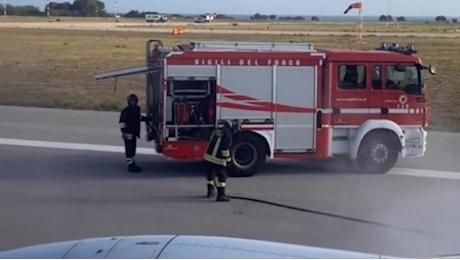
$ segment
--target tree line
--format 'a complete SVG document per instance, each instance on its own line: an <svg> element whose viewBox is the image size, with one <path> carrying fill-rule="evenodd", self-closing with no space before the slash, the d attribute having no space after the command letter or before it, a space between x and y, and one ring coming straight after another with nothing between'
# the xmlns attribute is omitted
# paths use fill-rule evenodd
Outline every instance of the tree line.
<svg viewBox="0 0 460 260"><path fill-rule="evenodd" d="M279 16L272 14L269 15L257 13L250 17L251 20L266 21L277 21L275 20L282 21L303 21L307 19L303 16ZM312 16L310 19L313 21L318 21L320 20L318 16Z"/></svg>
<svg viewBox="0 0 460 260"><path fill-rule="evenodd" d="M86 17L107 16L111 15L106 12L104 2L97 0L75 0L72 2L51 2L42 10L35 6L31 5L19 5L15 6L9 4L6 6L8 15L19 16L44 16L48 14L48 10L51 16L81 16ZM4 13L4 6L0 4L0 13Z"/></svg>
<svg viewBox="0 0 460 260"><path fill-rule="evenodd" d="M7 14L17 16L44 16L48 14L52 16L63 16L106 17L115 15L108 12L105 9L105 3L99 0L75 0L72 2L51 2L41 11L39 7L31 5L26 5L18 6L7 4ZM274 14L265 14L257 13L249 17L251 20L258 21L303 21L307 19L303 16L278 16ZM153 11L149 12L145 11L132 10L124 14L120 14L121 16L129 18L144 18L146 14L160 14L159 12ZM390 15L381 15L378 21L385 22L390 22L395 20L399 22L403 22L407 20L404 16L394 17ZM458 23L458 19L449 19L445 16L440 15L434 18L436 22L445 23L449 22ZM233 17L222 14L218 14L214 19L229 20L237 20ZM169 14L168 16L181 19L191 19L194 17L177 14ZM319 16L314 16L310 17L310 21L320 21ZM4 6L0 4L0 14L2 14L4 10Z"/></svg>
<svg viewBox="0 0 460 260"><path fill-rule="evenodd" d="M403 16L396 17L396 19L395 19L390 15L382 15L379 17L379 21L384 22L391 22L395 20L399 22L405 22L406 20L407 19ZM439 23L448 23L446 22L458 23L458 19L454 18L453 19L449 19L445 16L436 16L434 20Z"/></svg>

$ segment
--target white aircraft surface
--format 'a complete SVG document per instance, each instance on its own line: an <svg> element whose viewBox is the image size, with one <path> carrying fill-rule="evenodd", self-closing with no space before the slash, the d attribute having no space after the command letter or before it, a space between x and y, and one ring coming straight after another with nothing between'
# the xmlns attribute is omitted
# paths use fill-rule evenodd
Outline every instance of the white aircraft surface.
<svg viewBox="0 0 460 260"><path fill-rule="evenodd" d="M0 259L35 259L39 258L54 259L68 258L73 259L111 259L118 258L141 259L153 258L162 259L275 259L286 258L293 259L297 258L304 259L317 258L340 259L388 259L394 257L348 251L336 250L331 249L265 241L236 238L211 236L175 235L145 235L137 236L104 237L37 245L0 252Z"/></svg>

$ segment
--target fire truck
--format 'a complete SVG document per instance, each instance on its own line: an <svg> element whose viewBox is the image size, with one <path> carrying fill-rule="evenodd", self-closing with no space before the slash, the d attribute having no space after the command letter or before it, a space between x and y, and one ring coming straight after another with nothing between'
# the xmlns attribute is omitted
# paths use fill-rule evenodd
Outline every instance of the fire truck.
<svg viewBox="0 0 460 260"><path fill-rule="evenodd" d="M267 160L281 158L285 159L308 160L335 158L346 158L362 172L373 173L385 173L392 169L400 157L422 157L427 150L427 128L429 116L424 71L434 75L436 71L434 65L424 65L413 45L383 44L372 50L340 49L317 49L312 44L292 42L280 43L254 42L193 42L165 48L161 40L147 40L146 49L146 65L96 74L96 79L113 78L137 74L146 74L146 112L150 121L146 124L147 140L154 142L156 151L166 157L183 160L201 160L211 133L222 120L239 120L243 130L235 137L231 153L233 161L230 176L245 177L254 175Z"/></svg>

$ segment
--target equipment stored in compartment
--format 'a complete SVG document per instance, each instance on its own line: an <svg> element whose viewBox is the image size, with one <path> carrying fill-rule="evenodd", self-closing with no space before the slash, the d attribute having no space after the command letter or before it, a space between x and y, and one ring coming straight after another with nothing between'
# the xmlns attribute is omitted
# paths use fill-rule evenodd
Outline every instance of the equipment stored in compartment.
<svg viewBox="0 0 460 260"><path fill-rule="evenodd" d="M216 82L214 78L206 79L184 78L180 79L172 78L167 79L167 91L166 116L167 120L166 125L169 140L173 139L180 140L207 140L209 134L214 126L215 120L215 114Z"/></svg>

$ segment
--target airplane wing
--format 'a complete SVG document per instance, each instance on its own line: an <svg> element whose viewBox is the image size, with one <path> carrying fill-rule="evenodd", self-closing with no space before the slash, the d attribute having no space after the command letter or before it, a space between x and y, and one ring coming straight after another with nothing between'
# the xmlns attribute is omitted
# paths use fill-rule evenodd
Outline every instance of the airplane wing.
<svg viewBox="0 0 460 260"><path fill-rule="evenodd" d="M142 236L107 237L87 239L33 246L0 252L0 258L15 259L21 258L34 259L40 258L53 259L63 258L78 259L143 259L147 258L166 259L276 259L285 258L294 259L298 258L303 259L371 259L392 258L380 255L307 246L248 239L211 236L171 235L146 235Z"/></svg>

